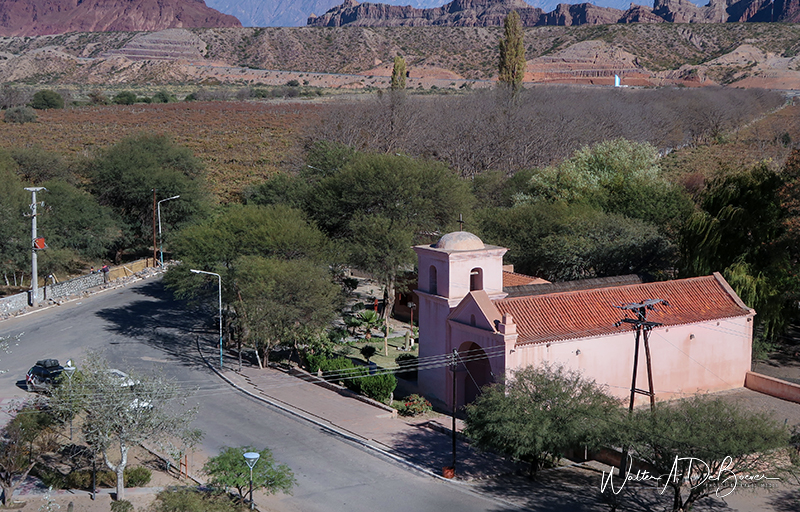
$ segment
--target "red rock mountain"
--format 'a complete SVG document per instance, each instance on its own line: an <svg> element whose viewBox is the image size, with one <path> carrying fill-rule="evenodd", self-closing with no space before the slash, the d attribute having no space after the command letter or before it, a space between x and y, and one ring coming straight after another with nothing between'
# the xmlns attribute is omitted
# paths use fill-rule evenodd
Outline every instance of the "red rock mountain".
<svg viewBox="0 0 800 512"><path fill-rule="evenodd" d="M203 0L0 0L0 36L31 36L78 32L127 31L155 31L171 28L230 27L242 27L238 19L207 7Z"/></svg>
<svg viewBox="0 0 800 512"><path fill-rule="evenodd" d="M617 9L596 6L590 3L574 4L559 4L552 12L546 12L521 0L456 0L437 8L424 9L375 3L360 3L355 0L345 0L342 4L331 9L321 16L310 15L306 23L311 26L501 26L505 17L514 9L519 13L523 26L529 27L555 25L561 26L610 24L617 23L665 23L784 22L800 22L800 0L711 0L706 6L699 6L688 0L654 0L652 8L633 4L625 11Z"/></svg>

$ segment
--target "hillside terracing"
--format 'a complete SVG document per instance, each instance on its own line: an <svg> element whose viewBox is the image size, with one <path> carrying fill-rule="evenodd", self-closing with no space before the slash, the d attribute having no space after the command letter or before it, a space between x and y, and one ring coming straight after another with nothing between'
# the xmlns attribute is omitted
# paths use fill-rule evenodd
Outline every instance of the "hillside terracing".
<svg viewBox="0 0 800 512"><path fill-rule="evenodd" d="M206 44L196 35L186 30L178 29L169 29L160 32L139 34L121 48L104 52L103 57L107 58L116 56L126 58L133 61L152 60L182 60L199 62L203 61Z"/></svg>

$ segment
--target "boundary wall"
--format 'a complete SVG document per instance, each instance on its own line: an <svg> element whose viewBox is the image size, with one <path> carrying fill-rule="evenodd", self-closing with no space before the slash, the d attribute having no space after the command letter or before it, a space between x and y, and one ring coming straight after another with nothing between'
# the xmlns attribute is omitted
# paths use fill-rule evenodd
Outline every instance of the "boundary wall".
<svg viewBox="0 0 800 512"><path fill-rule="evenodd" d="M104 285L102 272L97 272L79 276L63 282L44 285L38 288L37 300L41 303L47 302L56 303L60 299L80 294L92 288ZM30 292L22 292L17 294L0 298L0 319L23 312L31 305ZM147 258L110 268L108 276L108 283L131 276L149 267L153 267L153 258Z"/></svg>

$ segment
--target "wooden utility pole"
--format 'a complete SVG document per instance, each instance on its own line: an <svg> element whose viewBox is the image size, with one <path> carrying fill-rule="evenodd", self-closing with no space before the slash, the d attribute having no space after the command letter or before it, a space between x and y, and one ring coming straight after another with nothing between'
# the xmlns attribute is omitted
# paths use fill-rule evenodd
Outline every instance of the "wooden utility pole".
<svg viewBox="0 0 800 512"><path fill-rule="evenodd" d="M616 327L626 323L632 324L635 331L635 343L631 390L629 406L629 415L633 411L636 392L637 393L649 396L651 411L655 408L655 398L649 342L649 335L652 328L662 325L661 323L647 321L647 310L654 310L656 305L669 306L668 301L661 299L649 299L639 303L634 303L616 307L624 310L633 312L637 318L625 318L614 324ZM646 366L648 378L648 391L636 388L640 339L643 338L646 357ZM628 456L628 447L623 447L618 474L624 475Z"/></svg>

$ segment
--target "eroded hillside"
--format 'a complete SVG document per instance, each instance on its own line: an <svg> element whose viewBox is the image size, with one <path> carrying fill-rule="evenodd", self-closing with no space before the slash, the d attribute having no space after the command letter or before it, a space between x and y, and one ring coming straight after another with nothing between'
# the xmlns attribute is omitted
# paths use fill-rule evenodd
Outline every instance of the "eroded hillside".
<svg viewBox="0 0 800 512"><path fill-rule="evenodd" d="M492 80L496 74L497 46L502 30L496 27L463 27L303 28L269 28L169 30L158 33L99 33L23 38L0 38L0 81L36 83L194 83L279 84L298 78L313 85L339 87L383 87L389 64L397 54L405 56L412 78L438 75L444 83L418 81L413 87L457 87L468 81ZM615 74L644 79L631 85L685 84L690 85L729 84L800 89L800 68L793 58L800 50L800 26L791 24L622 24L614 25L571 27L538 27L525 29L530 81L552 81L554 71L562 74L565 82L609 84ZM342 78L307 76L321 73L359 75ZM269 73L264 70L290 71L295 75ZM769 83L780 74L779 85ZM536 78L550 73L548 80ZM585 49L598 48L595 54Z"/></svg>

